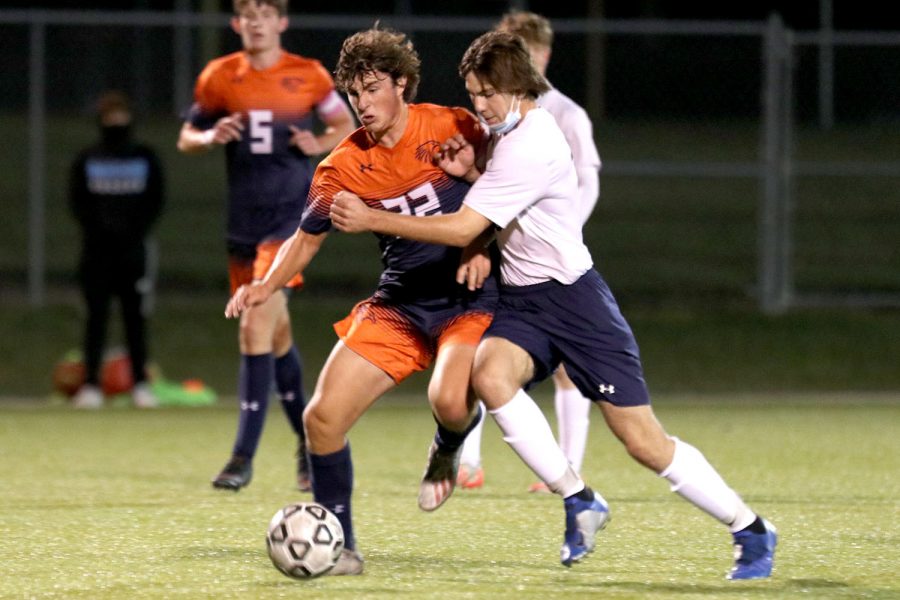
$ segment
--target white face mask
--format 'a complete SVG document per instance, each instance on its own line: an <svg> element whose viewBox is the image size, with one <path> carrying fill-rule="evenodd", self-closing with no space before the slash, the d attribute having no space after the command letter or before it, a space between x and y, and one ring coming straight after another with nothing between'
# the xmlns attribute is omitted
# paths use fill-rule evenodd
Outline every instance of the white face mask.
<svg viewBox="0 0 900 600"><path fill-rule="evenodd" d="M504 120L500 123L487 126L493 134L502 135L512 130L518 123L522 117L520 110L521 97L515 96L512 101Z"/></svg>

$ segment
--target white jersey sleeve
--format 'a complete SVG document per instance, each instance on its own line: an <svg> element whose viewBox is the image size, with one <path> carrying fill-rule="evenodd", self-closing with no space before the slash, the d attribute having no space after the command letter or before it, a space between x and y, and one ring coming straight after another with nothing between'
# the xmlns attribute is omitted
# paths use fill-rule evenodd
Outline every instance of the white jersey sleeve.
<svg viewBox="0 0 900 600"><path fill-rule="evenodd" d="M497 238L501 253L501 278L504 285L522 286L545 282L553 279L565 284L573 283L593 265L590 254L582 240L581 230L582 224L578 207L578 185L570 148L552 116L540 107L530 110L514 130L496 139L484 172L467 194L465 204L501 228Z"/></svg>
<svg viewBox="0 0 900 600"><path fill-rule="evenodd" d="M599 193L599 171L602 165L593 137L593 126L585 110L567 96L553 87L552 88L538 99L538 104L547 110L554 118L562 131L571 150L579 182L581 219L583 223L587 221L598 199Z"/></svg>

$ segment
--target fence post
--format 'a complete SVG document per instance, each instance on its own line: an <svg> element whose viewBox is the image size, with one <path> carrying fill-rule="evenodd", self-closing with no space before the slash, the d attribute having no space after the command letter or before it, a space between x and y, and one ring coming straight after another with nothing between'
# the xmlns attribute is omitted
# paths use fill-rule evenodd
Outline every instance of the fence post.
<svg viewBox="0 0 900 600"><path fill-rule="evenodd" d="M793 111L790 37L779 15L772 14L763 41L764 58L763 119L761 151L763 161L758 244L759 242L758 290L760 307L765 314L783 313L790 305L792 288L790 259L791 251L790 204L792 160L791 152Z"/></svg>
<svg viewBox="0 0 900 600"><path fill-rule="evenodd" d="M31 307L44 306L46 293L46 191L45 187L46 171L46 130L45 83L46 25L45 19L35 18L31 21L29 32L29 100L28 123L28 297Z"/></svg>

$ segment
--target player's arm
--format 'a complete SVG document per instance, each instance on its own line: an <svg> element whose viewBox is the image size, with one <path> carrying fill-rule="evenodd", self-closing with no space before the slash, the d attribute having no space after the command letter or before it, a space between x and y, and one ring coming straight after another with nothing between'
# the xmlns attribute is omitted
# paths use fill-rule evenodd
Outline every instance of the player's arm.
<svg viewBox="0 0 900 600"><path fill-rule="evenodd" d="M463 249L459 266L457 272L456 280L460 285L465 284L469 290L473 291L482 287L485 280L491 275L491 260L488 248L496 233L491 229L486 229Z"/></svg>
<svg viewBox="0 0 900 600"><path fill-rule="evenodd" d="M560 127L573 153L578 184L578 209L583 224L587 222L598 200L600 187L599 178L600 160L593 137L593 126L587 114L582 110L574 110L567 112L560 123Z"/></svg>
<svg viewBox="0 0 900 600"><path fill-rule="evenodd" d="M466 247L493 225L486 217L464 205L455 213L420 217L369 208L356 194L341 191L335 195L330 214L332 222L339 230L350 233L369 231L429 243L460 247Z"/></svg>
<svg viewBox="0 0 900 600"><path fill-rule="evenodd" d="M234 113L221 118L209 129L200 129L188 121L183 123L177 143L178 150L187 154L197 154L205 152L217 145L223 145L233 141L237 141L241 139L244 128L240 113Z"/></svg>
<svg viewBox="0 0 900 600"><path fill-rule="evenodd" d="M434 154L433 159L436 165L450 175L464 180L473 184L480 176L482 171L479 167L479 153L484 150L477 148L461 134L457 134L445 140Z"/></svg>
<svg viewBox="0 0 900 600"><path fill-rule="evenodd" d="M319 135L314 135L312 131L298 129L295 125L290 126L291 135L290 144L297 147L308 156L315 156L329 152L341 141L356 129L355 121L349 109L336 92L332 91L317 107L317 114L325 125L325 131Z"/></svg>
<svg viewBox="0 0 900 600"><path fill-rule="evenodd" d="M581 218L582 224L585 224L589 218L599 198L599 172L597 168L592 166L582 166L576 165L576 173L578 181L579 210Z"/></svg>
<svg viewBox="0 0 900 600"><path fill-rule="evenodd" d="M282 243L270 268L263 279L248 285L241 286L230 299L226 307L225 316L229 318L237 318L243 311L263 303L269 299L274 292L282 288L295 274L303 272L319 250L328 232L317 234L307 233L298 228L294 235Z"/></svg>

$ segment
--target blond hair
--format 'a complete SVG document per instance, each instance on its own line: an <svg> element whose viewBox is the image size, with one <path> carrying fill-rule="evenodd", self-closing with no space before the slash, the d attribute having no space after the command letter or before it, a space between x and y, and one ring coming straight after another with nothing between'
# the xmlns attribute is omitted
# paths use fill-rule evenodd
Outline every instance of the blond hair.
<svg viewBox="0 0 900 600"><path fill-rule="evenodd" d="M526 44L552 48L554 33L549 20L542 16L532 12L522 11L512 11L504 15L495 28L495 30L505 31L518 35L523 38Z"/></svg>

